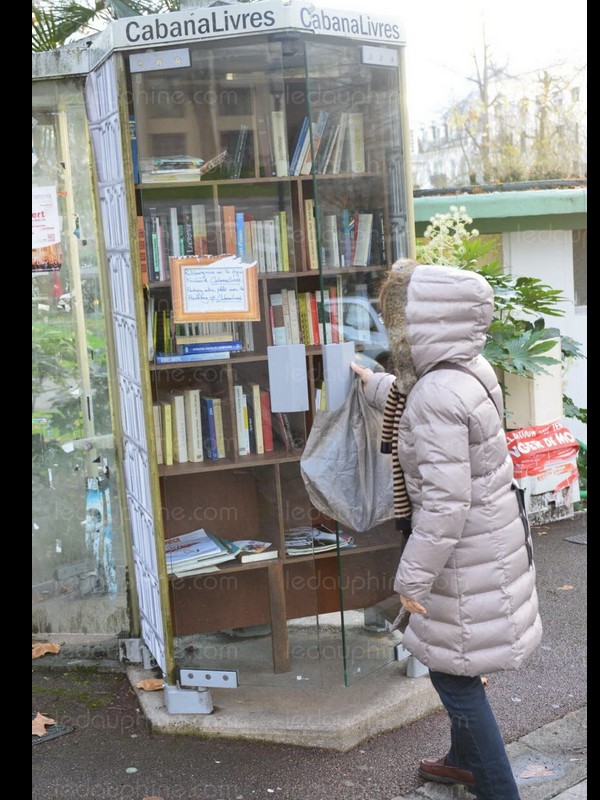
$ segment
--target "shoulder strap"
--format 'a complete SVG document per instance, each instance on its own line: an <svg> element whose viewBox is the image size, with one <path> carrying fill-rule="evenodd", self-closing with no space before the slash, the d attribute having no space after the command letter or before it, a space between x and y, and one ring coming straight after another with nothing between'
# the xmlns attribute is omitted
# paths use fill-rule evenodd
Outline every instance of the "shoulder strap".
<svg viewBox="0 0 600 800"><path fill-rule="evenodd" d="M452 362L444 361L437 364L429 370L427 374L434 371L445 369L450 369L468 374L478 381L485 391L488 397L493 404L502 422L502 416L500 410L497 405L489 390L482 380L472 371L462 365Z"/></svg>

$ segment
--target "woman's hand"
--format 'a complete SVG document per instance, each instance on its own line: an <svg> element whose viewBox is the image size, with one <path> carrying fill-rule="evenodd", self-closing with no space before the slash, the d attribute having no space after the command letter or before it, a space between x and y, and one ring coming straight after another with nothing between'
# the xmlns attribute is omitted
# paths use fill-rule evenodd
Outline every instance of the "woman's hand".
<svg viewBox="0 0 600 800"><path fill-rule="evenodd" d="M416 601L400 594L400 599L403 607L411 613L423 614L427 613L425 608L420 604Z"/></svg>
<svg viewBox="0 0 600 800"><path fill-rule="evenodd" d="M353 361L350 366L353 371L360 377L363 384L367 383L369 379L374 373L370 368L365 367L361 367L355 363Z"/></svg>

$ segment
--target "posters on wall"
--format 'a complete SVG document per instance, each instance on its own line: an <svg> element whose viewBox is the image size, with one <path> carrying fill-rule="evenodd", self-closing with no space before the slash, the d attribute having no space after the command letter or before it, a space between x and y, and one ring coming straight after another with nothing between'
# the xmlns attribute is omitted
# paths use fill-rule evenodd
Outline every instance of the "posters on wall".
<svg viewBox="0 0 600 800"><path fill-rule="evenodd" d="M62 255L60 233L60 220L58 206L57 189L53 186L32 187L32 272L60 271L62 263Z"/></svg>

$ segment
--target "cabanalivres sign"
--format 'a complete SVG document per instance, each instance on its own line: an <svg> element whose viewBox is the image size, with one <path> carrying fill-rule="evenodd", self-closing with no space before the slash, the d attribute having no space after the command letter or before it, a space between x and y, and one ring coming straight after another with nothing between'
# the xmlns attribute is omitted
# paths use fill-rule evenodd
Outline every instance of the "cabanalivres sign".
<svg viewBox="0 0 600 800"><path fill-rule="evenodd" d="M149 46L255 33L266 33L287 29L293 29L327 35L336 35L386 43L404 44L404 32L397 18L379 17L370 14L318 8L309 3L293 2L289 5L284 5L280 2L266 2L255 5L239 4L224 7L189 9L179 12L120 19L111 25L110 31L113 49L121 49L134 46Z"/></svg>

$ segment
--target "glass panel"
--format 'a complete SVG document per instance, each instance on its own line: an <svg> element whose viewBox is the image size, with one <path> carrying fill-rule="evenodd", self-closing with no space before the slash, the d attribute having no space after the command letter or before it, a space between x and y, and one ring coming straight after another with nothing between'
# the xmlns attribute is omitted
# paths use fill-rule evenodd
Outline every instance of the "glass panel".
<svg viewBox="0 0 600 800"><path fill-rule="evenodd" d="M320 269L321 339L329 344L354 342L357 362L376 371L388 368L388 341L379 313L378 295L380 283L394 261L408 254L404 168L402 156L401 117L398 68L362 65L360 44L316 42L306 43L310 109L311 163L304 166L313 174L312 188L304 187L308 198L307 215L315 203L316 241L311 250L311 229L307 226L310 267ZM403 541L391 522L364 533L336 530L353 538L350 546L340 537L339 564L342 603L341 634L343 638L345 680L349 684L383 666L394 658L394 646L402 637L388 631L400 605L393 591L393 581Z"/></svg>
<svg viewBox="0 0 600 800"><path fill-rule="evenodd" d="M317 569L311 548L294 557L287 554L286 533L302 527L312 533L311 510L298 469L310 415L302 411L272 413L267 347L302 343L297 301L302 268L300 181L288 177L290 137L294 134L286 102L291 83L304 82L303 64L286 65L281 43L255 38L249 43L190 47L191 67L130 75L138 153L138 227L145 256L146 311L151 348L150 363L166 546L174 548L176 538L203 529L198 558L186 565L176 550L168 556L177 666L238 670L241 683L259 685L320 685L321 677L318 624ZM234 253L248 263L257 261L260 322L196 321L173 323L170 256L215 256ZM235 543L252 541L267 546L263 553L237 552ZM164 362L163 353L175 359L187 356L193 360Z"/></svg>
<svg viewBox="0 0 600 800"><path fill-rule="evenodd" d="M57 243L34 249L32 267L33 423L32 428L33 632L116 633L129 629L126 594L126 562L118 498L118 482L109 403L105 325L100 292L98 252L89 165L88 138L81 85L75 83L46 81L33 83L33 215L39 222L36 235L51 243L56 229Z"/></svg>

